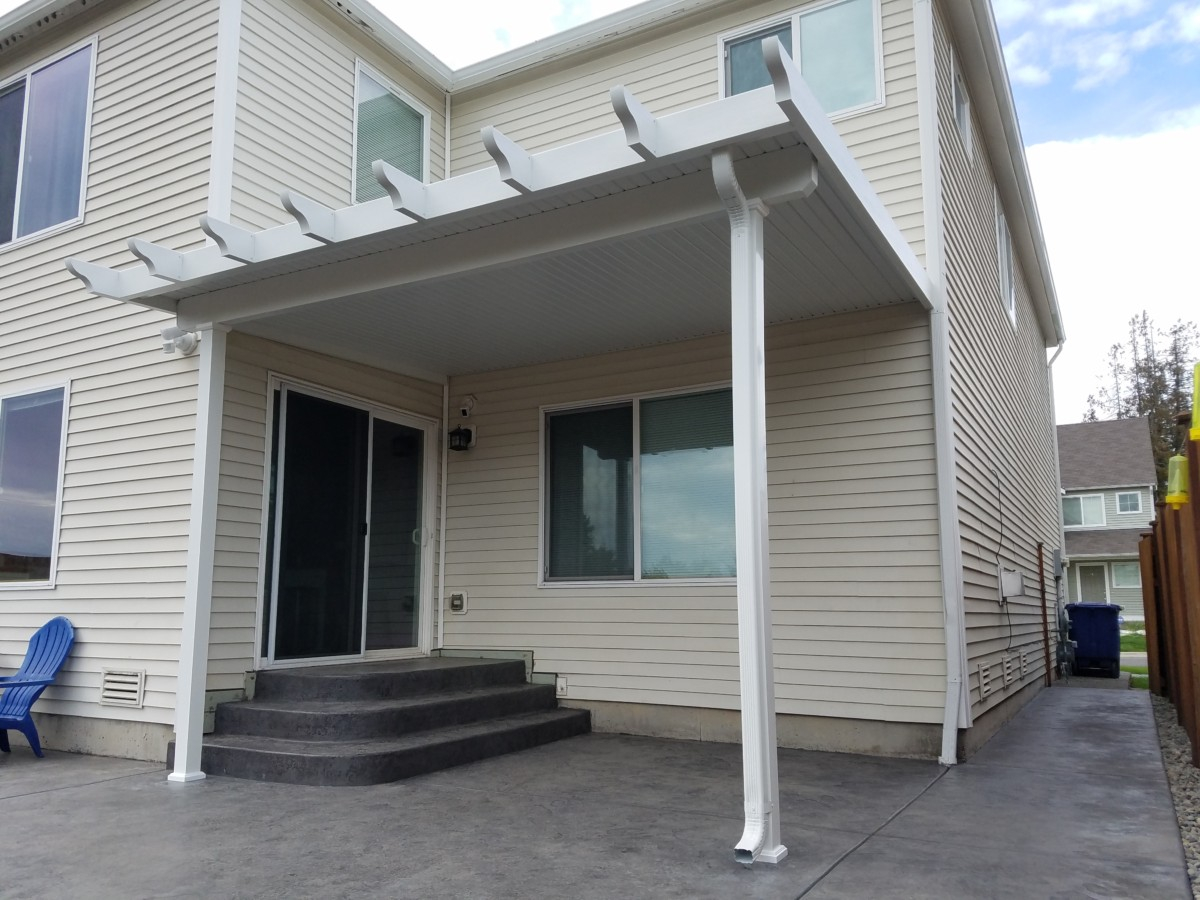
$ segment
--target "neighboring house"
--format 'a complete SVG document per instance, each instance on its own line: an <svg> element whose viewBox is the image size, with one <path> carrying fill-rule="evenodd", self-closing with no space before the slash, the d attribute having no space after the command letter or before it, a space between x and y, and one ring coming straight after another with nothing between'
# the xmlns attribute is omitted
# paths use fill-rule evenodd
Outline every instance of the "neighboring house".
<svg viewBox="0 0 1200 900"><path fill-rule="evenodd" d="M240 695L248 670L316 661L453 653L532 654L534 676L561 678L563 703L591 708L595 728L697 738L783 744L955 760L973 749L1043 685L1042 596L1060 536L1047 352L1064 337L992 12L986 0L838 0L834 2L655 1L455 72L358 0L35 0L0 19L0 221L0 414L18 502L0 499L4 517L28 516L7 538L0 612L0 654L12 658L46 617L65 613L78 627L77 652L40 709L48 745L159 759L177 731L176 776L194 778L203 703ZM472 449L448 451L447 433L458 426ZM999 569L1017 572L1002 597Z"/></svg>
<svg viewBox="0 0 1200 900"><path fill-rule="evenodd" d="M1154 518L1154 493L1156 476L1148 418L1132 418L1057 426L1065 545L1067 597L1070 602L1095 602L1121 605L1124 618L1141 619L1143 615L1142 587L1138 549L1139 539Z"/></svg>

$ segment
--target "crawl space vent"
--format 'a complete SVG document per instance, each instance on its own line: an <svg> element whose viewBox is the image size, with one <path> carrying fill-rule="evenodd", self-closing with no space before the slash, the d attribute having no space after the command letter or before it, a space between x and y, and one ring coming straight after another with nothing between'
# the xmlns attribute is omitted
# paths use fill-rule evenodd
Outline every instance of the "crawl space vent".
<svg viewBox="0 0 1200 900"><path fill-rule="evenodd" d="M139 708L143 707L145 687L145 671L102 669L101 705Z"/></svg>
<svg viewBox="0 0 1200 900"><path fill-rule="evenodd" d="M990 695L994 689L993 678L990 665L980 663L978 669L980 697L981 700Z"/></svg>

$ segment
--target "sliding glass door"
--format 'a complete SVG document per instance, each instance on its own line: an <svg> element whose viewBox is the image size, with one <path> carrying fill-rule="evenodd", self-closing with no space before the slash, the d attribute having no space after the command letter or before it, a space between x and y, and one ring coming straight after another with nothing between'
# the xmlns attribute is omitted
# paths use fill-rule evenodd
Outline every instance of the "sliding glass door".
<svg viewBox="0 0 1200 900"><path fill-rule="evenodd" d="M426 525L430 424L283 384L276 393L273 465L273 490L270 502L266 620L267 656L270 661L347 657L421 648L429 529Z"/></svg>

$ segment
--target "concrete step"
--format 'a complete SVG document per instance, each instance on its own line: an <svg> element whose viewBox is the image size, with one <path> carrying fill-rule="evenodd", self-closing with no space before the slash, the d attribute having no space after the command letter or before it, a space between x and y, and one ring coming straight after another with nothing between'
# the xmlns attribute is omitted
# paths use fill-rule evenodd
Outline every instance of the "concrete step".
<svg viewBox="0 0 1200 900"><path fill-rule="evenodd" d="M390 700L260 700L222 704L216 710L216 732L223 735L235 734L317 741L343 741L395 737L410 733L504 716L556 708L554 686L519 683L426 694Z"/></svg>
<svg viewBox="0 0 1200 900"><path fill-rule="evenodd" d="M387 739L332 741L297 740L263 736L214 734L205 738L201 766L206 773L256 780L311 785L364 785L386 783L532 747L590 731L590 714L584 710L552 709L457 725Z"/></svg>
<svg viewBox="0 0 1200 900"><path fill-rule="evenodd" d="M384 700L415 696L424 693L471 689L502 684L517 684L525 682L525 663L521 660L490 660L467 658L434 657L420 659L320 666L262 671L256 675L255 700Z"/></svg>

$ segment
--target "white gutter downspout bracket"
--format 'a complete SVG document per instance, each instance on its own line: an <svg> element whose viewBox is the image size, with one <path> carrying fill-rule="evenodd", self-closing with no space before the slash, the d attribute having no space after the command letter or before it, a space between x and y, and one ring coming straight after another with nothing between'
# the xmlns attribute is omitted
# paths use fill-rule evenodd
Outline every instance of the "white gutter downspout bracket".
<svg viewBox="0 0 1200 900"><path fill-rule="evenodd" d="M745 197L738 183L729 149L721 149L712 155L713 180L730 218L731 260L732 373L737 587L745 821L744 833L735 848L735 860L747 864L760 860L777 864L788 855L780 837L779 802L769 570L765 368L764 219L768 210L760 199Z"/></svg>

